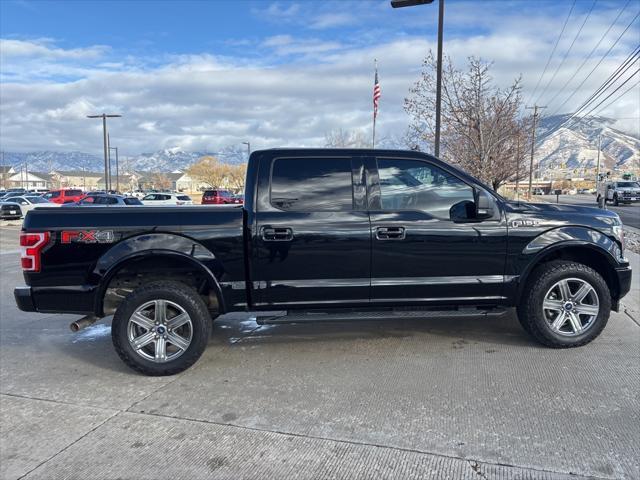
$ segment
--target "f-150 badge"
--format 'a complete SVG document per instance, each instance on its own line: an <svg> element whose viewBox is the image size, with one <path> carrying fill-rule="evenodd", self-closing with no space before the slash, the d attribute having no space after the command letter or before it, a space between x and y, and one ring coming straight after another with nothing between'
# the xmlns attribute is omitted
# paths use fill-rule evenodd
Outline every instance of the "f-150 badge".
<svg viewBox="0 0 640 480"><path fill-rule="evenodd" d="M518 219L516 220L512 220L511 222L511 226L515 228L522 227L535 227L539 225L540 224L539 220L525 219Z"/></svg>
<svg viewBox="0 0 640 480"><path fill-rule="evenodd" d="M113 243L115 240L115 233L111 230L83 230L79 231L61 231L61 244L78 243Z"/></svg>

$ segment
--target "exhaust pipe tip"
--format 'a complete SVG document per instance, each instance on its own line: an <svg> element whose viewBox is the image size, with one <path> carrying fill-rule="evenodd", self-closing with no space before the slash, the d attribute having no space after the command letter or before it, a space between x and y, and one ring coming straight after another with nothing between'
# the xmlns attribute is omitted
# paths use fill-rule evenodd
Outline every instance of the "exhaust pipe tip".
<svg viewBox="0 0 640 480"><path fill-rule="evenodd" d="M70 330L75 333L91 325L97 321L99 318L92 315L88 315L80 319L73 322L69 325Z"/></svg>

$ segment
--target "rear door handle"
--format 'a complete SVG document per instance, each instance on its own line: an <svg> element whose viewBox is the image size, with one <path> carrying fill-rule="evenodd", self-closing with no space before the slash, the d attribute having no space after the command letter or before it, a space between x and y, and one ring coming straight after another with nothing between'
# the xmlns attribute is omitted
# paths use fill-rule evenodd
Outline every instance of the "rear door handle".
<svg viewBox="0 0 640 480"><path fill-rule="evenodd" d="M405 239L405 227L376 227L376 239L381 240L401 240Z"/></svg>
<svg viewBox="0 0 640 480"><path fill-rule="evenodd" d="M268 241L289 241L293 240L293 229L286 227L263 227L261 231L261 236L263 240Z"/></svg>

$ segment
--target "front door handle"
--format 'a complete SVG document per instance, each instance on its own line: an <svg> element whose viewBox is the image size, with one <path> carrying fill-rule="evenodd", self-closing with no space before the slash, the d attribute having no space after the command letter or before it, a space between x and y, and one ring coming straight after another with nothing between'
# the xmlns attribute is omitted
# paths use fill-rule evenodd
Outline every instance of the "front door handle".
<svg viewBox="0 0 640 480"><path fill-rule="evenodd" d="M293 240L293 229L286 227L263 227L261 231L261 236L264 241L289 241Z"/></svg>
<svg viewBox="0 0 640 480"><path fill-rule="evenodd" d="M376 239L381 240L405 240L405 227L376 227Z"/></svg>

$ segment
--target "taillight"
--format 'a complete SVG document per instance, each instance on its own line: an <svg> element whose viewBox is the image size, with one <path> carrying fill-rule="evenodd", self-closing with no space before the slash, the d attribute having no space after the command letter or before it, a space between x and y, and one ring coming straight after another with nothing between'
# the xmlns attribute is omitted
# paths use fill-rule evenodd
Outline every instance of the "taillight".
<svg viewBox="0 0 640 480"><path fill-rule="evenodd" d="M26 271L39 272L41 265L41 251L49 243L50 236L48 232L30 233L21 232L20 236L21 256L21 265L23 270Z"/></svg>

